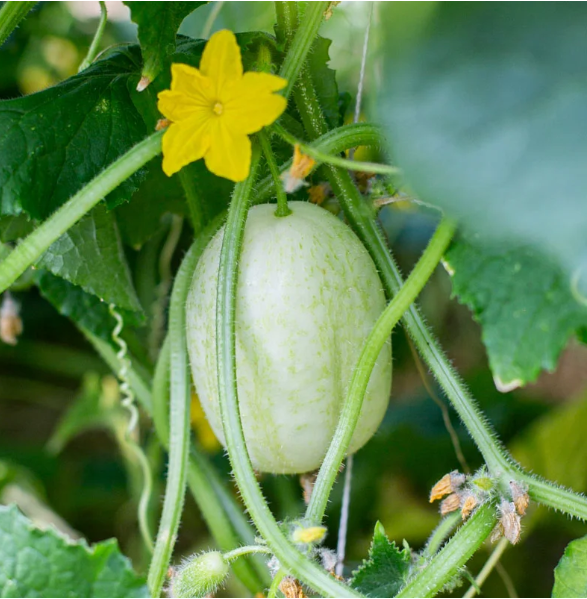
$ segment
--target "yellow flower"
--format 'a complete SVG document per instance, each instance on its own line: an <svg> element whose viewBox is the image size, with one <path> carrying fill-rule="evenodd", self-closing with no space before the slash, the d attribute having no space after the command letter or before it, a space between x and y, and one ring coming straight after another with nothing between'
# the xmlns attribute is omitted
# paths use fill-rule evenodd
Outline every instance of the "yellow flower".
<svg viewBox="0 0 587 599"><path fill-rule="evenodd" d="M287 102L285 98L274 93L286 86L285 79L267 73L253 72L243 73L241 53L234 34L226 29L214 34L207 43L202 56L199 69L183 64L173 64L171 89L158 94L158 109L171 123L164 135L162 143L163 159L163 170L170 177L188 163L204 158L207 168L216 175L236 181L243 181L249 173L251 157L251 144L248 135L258 131L275 121L285 110Z"/></svg>

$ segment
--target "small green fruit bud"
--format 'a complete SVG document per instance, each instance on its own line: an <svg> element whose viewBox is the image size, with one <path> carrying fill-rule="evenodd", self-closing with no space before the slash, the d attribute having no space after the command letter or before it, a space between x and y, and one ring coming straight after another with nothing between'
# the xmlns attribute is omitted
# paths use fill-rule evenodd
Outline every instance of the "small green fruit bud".
<svg viewBox="0 0 587 599"><path fill-rule="evenodd" d="M223 583L229 572L229 567L222 554L216 551L212 551L197 556L187 561L185 565L180 568L173 579L171 588L173 597L178 598L187 598L204 597L215 592L219 585Z"/></svg>

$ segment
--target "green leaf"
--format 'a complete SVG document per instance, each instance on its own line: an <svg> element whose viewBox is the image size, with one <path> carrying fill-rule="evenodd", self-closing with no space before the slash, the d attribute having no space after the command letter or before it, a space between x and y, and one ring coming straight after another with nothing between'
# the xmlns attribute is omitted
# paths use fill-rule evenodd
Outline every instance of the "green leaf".
<svg viewBox="0 0 587 599"><path fill-rule="evenodd" d="M0 102L0 214L18 214L23 211L33 218L40 220L46 218L107 166L145 137L147 131L143 120L133 102L134 88L139 78L140 56L138 46L128 46L114 51L79 74L55 86L29 96ZM107 196L107 204L112 207L129 199L145 172L142 168Z"/></svg>
<svg viewBox="0 0 587 599"><path fill-rule="evenodd" d="M174 53L176 44L176 35L180 25L187 15L207 2L190 2L176 1L172 2L156 1L133 1L124 3L130 8L132 21L138 25L138 36L142 51L144 64L142 74L151 82L162 71L168 58Z"/></svg>
<svg viewBox="0 0 587 599"><path fill-rule="evenodd" d="M341 101L338 90L338 85L336 80L335 71L328 67L329 58L329 49L332 42L331 40L318 36L313 44L311 52L308 57L308 67L310 71L318 99L322 108L326 120L330 128L335 128L342 125L344 114L341 114Z"/></svg>
<svg viewBox="0 0 587 599"><path fill-rule="evenodd" d="M140 312L141 307L135 292L114 218L104 207L99 205L51 245L37 265L95 295L108 304L112 303L124 309Z"/></svg>
<svg viewBox="0 0 587 599"><path fill-rule="evenodd" d="M423 32L403 44L403 52L397 52L393 32L387 32L382 59L381 86L376 99L379 115L386 127L393 153L408 182L422 199L445 208L450 215L459 216L470 229L486 233L499 240L510 239L552 252L566 269L573 270L585 262L587 255L587 211L585 207L585 165L587 161L587 78L587 38L583 26L587 18L586 3L535 3L530 11L523 3L436 3ZM393 22L389 13L393 2L382 6L381 23Z"/></svg>
<svg viewBox="0 0 587 599"><path fill-rule="evenodd" d="M0 506L0 596L8 597L149 597L148 590L144 582L132 569L129 561L120 553L116 540L108 540L89 547L85 541L75 542L52 529L39 530L13 506Z"/></svg>
<svg viewBox="0 0 587 599"><path fill-rule="evenodd" d="M34 228L34 222L31 221L23 214L15 216L0 216L0 242L6 243L8 242L15 241L29 234Z"/></svg>
<svg viewBox="0 0 587 599"><path fill-rule="evenodd" d="M585 432L587 428L587 398L583 397L578 400L556 408L534 422L511 446L512 454L526 469L557 483L581 492L587 491L587 443L585 443Z"/></svg>
<svg viewBox="0 0 587 599"><path fill-rule="evenodd" d="M95 335L111 343L111 335L116 322L109 312L108 304L99 300L95 295L86 293L80 288L68 282L45 271L41 271L37 277L37 284L42 295L64 316L69 318L78 325L87 329ZM143 323L143 316L139 313L118 309L126 324L138 325Z"/></svg>
<svg viewBox="0 0 587 599"><path fill-rule="evenodd" d="M587 326L587 309L573 298L568 278L557 264L543 254L527 247L500 245L487 242L478 235L455 241L445 256L445 265L451 276L453 291L460 301L469 307L482 328L482 338L486 347L492 372L499 390L513 389L535 380L542 369L553 370L556 366L560 353L573 333L581 326Z"/></svg>
<svg viewBox="0 0 587 599"><path fill-rule="evenodd" d="M156 158L148 172L145 180L133 196L131 201L116 208L115 213L117 221L123 241L134 248L138 248L156 233L160 229L162 217L169 212L180 215L185 216L187 211L184 192L177 175L168 178L161 169L161 158Z"/></svg>
<svg viewBox="0 0 587 599"><path fill-rule="evenodd" d="M381 523L377 522L368 558L363 563L353 574L350 585L368 597L394 597L404 585L410 569L410 552L407 547L401 551L396 547L395 542L390 542Z"/></svg>
<svg viewBox="0 0 587 599"><path fill-rule="evenodd" d="M582 598L587 597L587 536L572 541L566 548L562 557L554 571L555 581L552 593L552 598Z"/></svg>

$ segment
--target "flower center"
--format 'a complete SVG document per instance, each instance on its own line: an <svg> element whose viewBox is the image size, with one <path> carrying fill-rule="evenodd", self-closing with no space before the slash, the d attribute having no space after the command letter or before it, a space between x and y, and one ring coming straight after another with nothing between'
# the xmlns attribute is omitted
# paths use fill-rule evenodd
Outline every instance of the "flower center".
<svg viewBox="0 0 587 599"><path fill-rule="evenodd" d="M223 106L220 102L216 102L213 107L213 111L216 115L220 116L223 112Z"/></svg>

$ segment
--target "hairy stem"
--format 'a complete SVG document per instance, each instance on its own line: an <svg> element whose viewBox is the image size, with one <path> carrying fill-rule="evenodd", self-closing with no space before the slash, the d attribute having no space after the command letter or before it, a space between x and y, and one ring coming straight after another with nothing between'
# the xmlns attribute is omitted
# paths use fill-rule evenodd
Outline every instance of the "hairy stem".
<svg viewBox="0 0 587 599"><path fill-rule="evenodd" d="M268 135L265 131L261 131L258 135L263 152L270 170L271 175L273 179L275 192L277 199L277 207L275 213L276 217L285 217L292 213L288 206L287 197L280 178L280 172L273 153Z"/></svg>
<svg viewBox="0 0 587 599"><path fill-rule="evenodd" d="M423 288L441 259L451 240L455 229L454 223L444 219L439 225L429 244L409 277L376 322L364 345L358 362L353 372L346 399L343 405L339 421L328 451L320 469L306 514L308 521L317 523L321 522L339 469L347 452L359 418L363 401L373 369L383 348L389 341L392 330Z"/></svg>
<svg viewBox="0 0 587 599"><path fill-rule="evenodd" d="M104 1L100 0L99 2L101 14L98 27L86 56L80 65L78 71L80 72L87 68L95 59L98 53L99 47L107 22L107 8Z"/></svg>
<svg viewBox="0 0 587 599"><path fill-rule="evenodd" d="M376 125L362 123L358 123L339 127L328 132L314 141L312 147L326 154L336 154L353 147L364 145L365 146L381 146L384 140L380 130ZM275 182L271 174L260 181L256 186L256 192L252 203L257 204L267 202L275 191ZM279 172L283 173L291 167L292 161L291 159L279 166Z"/></svg>
<svg viewBox="0 0 587 599"><path fill-rule="evenodd" d="M442 588L454 578L465 564L486 539L494 528L496 520L496 511L493 503L488 502L477 509L443 548L429 561L424 569L418 572L399 593L396 597L432 597L442 590Z"/></svg>
<svg viewBox="0 0 587 599"><path fill-rule="evenodd" d="M227 449L237 484L250 515L258 530L286 569L317 591L327 596L342 597L358 596L352 589L335 580L295 548L284 535L269 509L256 478L248 453L241 421L238 398L236 366L235 314L238 271L238 260L244 235L245 222L253 183L259 159L256 148L250 174L246 181L236 185L231 202L226 223L220 257L216 311L216 350L217 354L219 403Z"/></svg>
<svg viewBox="0 0 587 599"><path fill-rule="evenodd" d="M402 173L399 168L383 164L350 160L323 151L318 147L302 142L297 139L278 123L275 123L271 128L288 143L293 146L298 145L301 152L311 157L317 162L339 167L347 170L372 173L390 176Z"/></svg>
<svg viewBox="0 0 587 599"><path fill-rule="evenodd" d="M36 1L15 1L5 2L0 10L0 45L3 44L12 32L25 17L28 13L37 3Z"/></svg>
<svg viewBox="0 0 587 599"><path fill-rule="evenodd" d="M114 189L160 152L162 132L157 132L139 143L92 180L22 241L0 264L0 293L4 291L29 267L34 264L55 241Z"/></svg>
<svg viewBox="0 0 587 599"><path fill-rule="evenodd" d="M287 53L280 70L280 76L287 80L287 84L283 94L287 99L292 91L299 73L303 67L306 57L316 37L319 28L323 20L324 14L328 7L329 2L320 1L307 4L303 22L291 39ZM278 12L278 20L279 22L279 10ZM284 11L280 11L283 15Z"/></svg>

